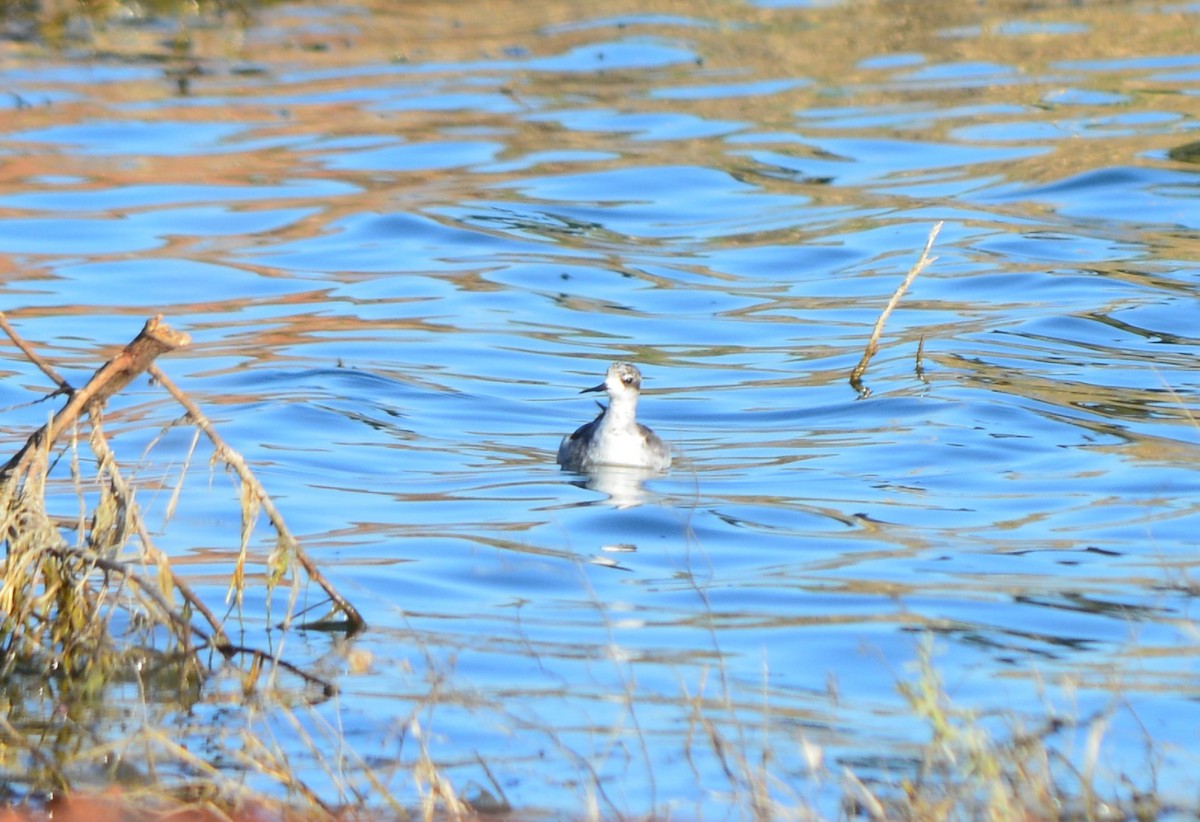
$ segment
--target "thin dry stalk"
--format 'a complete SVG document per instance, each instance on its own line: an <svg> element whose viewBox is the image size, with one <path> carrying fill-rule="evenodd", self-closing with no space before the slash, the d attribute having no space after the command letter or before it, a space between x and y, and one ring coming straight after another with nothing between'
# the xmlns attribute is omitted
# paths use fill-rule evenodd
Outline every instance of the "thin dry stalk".
<svg viewBox="0 0 1200 822"><path fill-rule="evenodd" d="M850 384L861 397L866 397L871 392L862 384L862 378L871 359L878 350L878 345L885 323L911 284L921 272L938 258L929 255L934 242L944 223L940 221L932 227L920 257L906 275L877 319L861 359L849 377Z"/></svg>
<svg viewBox="0 0 1200 822"><path fill-rule="evenodd" d="M57 384L61 392L68 393L73 391L72 386L21 337L17 333L10 324L5 314L0 311L0 329L6 333L14 344L25 354L26 358Z"/></svg>
<svg viewBox="0 0 1200 822"><path fill-rule="evenodd" d="M157 366L149 365L149 372L187 411L192 422L205 432L215 450L215 457L232 468L255 501L267 515L286 551L293 556L311 580L321 588L346 619L351 633L355 633L367 627L365 621L356 608L337 591L303 549L288 528L281 514L259 481L250 471L241 455L229 447L200 408L189 396L182 391Z"/></svg>

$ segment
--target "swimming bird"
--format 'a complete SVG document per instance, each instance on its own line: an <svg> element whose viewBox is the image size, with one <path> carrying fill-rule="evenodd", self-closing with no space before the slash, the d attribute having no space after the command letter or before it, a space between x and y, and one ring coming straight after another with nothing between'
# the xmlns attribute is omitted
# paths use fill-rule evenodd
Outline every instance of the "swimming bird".
<svg viewBox="0 0 1200 822"><path fill-rule="evenodd" d="M609 366L604 383L584 389L580 393L607 391L611 404L594 419L563 439L558 449L557 463L568 471L584 472L598 466L619 466L664 471L671 465L670 448L650 429L636 421L636 408L641 387L641 374L633 364L617 362Z"/></svg>

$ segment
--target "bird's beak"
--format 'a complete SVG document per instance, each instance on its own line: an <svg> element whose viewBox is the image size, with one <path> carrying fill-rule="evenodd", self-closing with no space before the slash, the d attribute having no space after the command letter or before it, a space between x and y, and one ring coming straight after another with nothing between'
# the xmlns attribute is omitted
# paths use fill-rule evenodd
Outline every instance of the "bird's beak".
<svg viewBox="0 0 1200 822"><path fill-rule="evenodd" d="M588 388L583 389L579 392L581 393L598 392L606 390L606 384L602 382L598 385Z"/></svg>

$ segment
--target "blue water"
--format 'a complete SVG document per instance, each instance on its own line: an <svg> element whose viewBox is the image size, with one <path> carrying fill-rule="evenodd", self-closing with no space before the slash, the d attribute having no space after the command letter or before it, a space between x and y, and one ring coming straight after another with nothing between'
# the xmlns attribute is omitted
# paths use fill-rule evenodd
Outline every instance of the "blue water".
<svg viewBox="0 0 1200 822"><path fill-rule="evenodd" d="M927 634L951 698L985 718L1107 715L1100 781L1189 798L1196 751L1194 580L1198 511L1196 168L1166 155L1196 137L1195 46L1162 34L1196 24L1196 9L1172 4L1030 12L1003 2L903 24L878 7L851 38L842 4L761 3L702 13L557 6L472 21L455 5L377 12L285 6L264 13L238 44L198 52L205 69L182 97L160 67L102 57L25 54L6 78L14 99L0 102L0 305L17 328L78 383L157 311L194 343L160 363L248 459L307 549L371 625L354 640L304 633L284 641L340 685L340 697L316 709L407 804L422 793L412 763L428 755L465 797L502 790L517 808L721 816L744 811L763 757L774 800L835 814L843 764L882 791L909 775L914 748L930 734L897 692ZM618 358L638 363L645 377L641 419L672 444L678 458L669 476L600 488L555 466L557 441L596 412L587 388ZM158 538L217 604L240 533L236 491L202 450L193 458L179 507ZM179 412L155 387L137 383L110 411L116 446L148 484L142 500L157 524L192 438L178 430L142 451ZM880 312L939 220L935 257L889 319L861 397L847 382ZM326 774L286 720L265 720L321 793L335 798L359 766ZM3 404L17 407L46 384L15 348L4 348ZM16 444L46 413L39 405L5 413L4 436ZM1087 727L1052 740L1070 757L1085 757ZM249 623L261 628L262 591L246 597ZM1118 59L1103 31L1131 31ZM220 714L219 686L194 715ZM804 748L824 752L814 773Z"/></svg>

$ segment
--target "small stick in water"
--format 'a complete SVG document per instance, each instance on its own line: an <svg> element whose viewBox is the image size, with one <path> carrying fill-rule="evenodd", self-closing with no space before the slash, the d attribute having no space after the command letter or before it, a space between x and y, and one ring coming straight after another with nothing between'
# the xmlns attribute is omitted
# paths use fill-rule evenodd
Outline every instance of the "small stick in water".
<svg viewBox="0 0 1200 822"><path fill-rule="evenodd" d="M870 360L878 350L878 343L886 321L918 274L938 258L929 255L933 244L944 223L940 221L933 226L921 255L902 281L877 319L862 357L851 373L849 381L861 398L870 395L870 390L863 385L862 379Z"/></svg>

